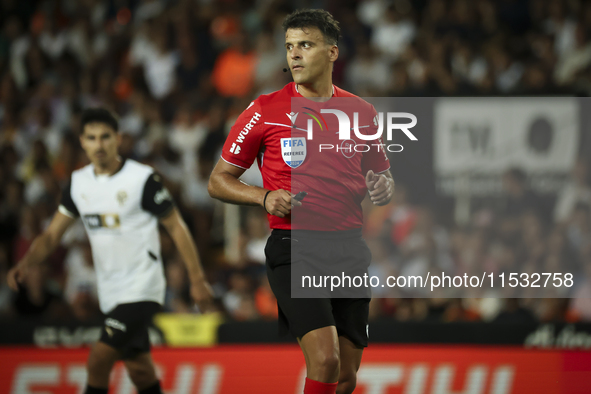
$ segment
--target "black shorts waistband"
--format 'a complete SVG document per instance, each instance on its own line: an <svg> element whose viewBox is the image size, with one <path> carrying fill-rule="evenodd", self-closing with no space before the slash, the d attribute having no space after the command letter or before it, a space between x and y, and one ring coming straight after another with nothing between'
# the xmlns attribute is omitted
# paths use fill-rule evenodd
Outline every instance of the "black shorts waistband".
<svg viewBox="0 0 591 394"><path fill-rule="evenodd" d="M334 231L328 231L306 230L295 230L273 229L271 236L278 236L285 237L285 236L304 239L357 239L362 237L362 228L355 228L357 229Z"/></svg>

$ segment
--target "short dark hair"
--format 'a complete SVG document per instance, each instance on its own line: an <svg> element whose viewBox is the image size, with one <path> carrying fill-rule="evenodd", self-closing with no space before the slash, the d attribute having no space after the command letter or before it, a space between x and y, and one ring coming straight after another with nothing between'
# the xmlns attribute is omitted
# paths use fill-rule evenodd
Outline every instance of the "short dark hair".
<svg viewBox="0 0 591 394"><path fill-rule="evenodd" d="M94 123L102 123L107 125L112 128L116 132L118 132L118 119L116 115L107 109L100 107L95 108L88 108L83 111L81 115L80 128L81 126L80 134L84 134L84 129L87 124Z"/></svg>
<svg viewBox="0 0 591 394"><path fill-rule="evenodd" d="M339 40L340 32L339 22L335 20L333 16L327 11L319 9L300 9L302 10L297 10L287 16L283 23L283 28L286 33L288 29L306 28L309 27L315 27L319 29L323 35L326 42L332 45L337 45Z"/></svg>

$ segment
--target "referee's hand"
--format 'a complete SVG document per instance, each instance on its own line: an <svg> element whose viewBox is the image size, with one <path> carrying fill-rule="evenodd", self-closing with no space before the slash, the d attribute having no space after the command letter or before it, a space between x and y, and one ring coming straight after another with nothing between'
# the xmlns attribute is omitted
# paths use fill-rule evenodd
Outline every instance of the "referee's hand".
<svg viewBox="0 0 591 394"><path fill-rule="evenodd" d="M202 313L210 312L214 310L213 297L213 291L211 287L207 281L203 279L195 282L192 282L190 292L192 298L199 308L199 311Z"/></svg>
<svg viewBox="0 0 591 394"><path fill-rule="evenodd" d="M282 218L286 216L290 213L292 207L296 206L300 206L303 204L301 202L294 199L293 198L295 195L283 189L279 189L270 192L264 202L264 207L267 212L271 214Z"/></svg>
<svg viewBox="0 0 591 394"><path fill-rule="evenodd" d="M393 180L387 177L383 174L376 174L371 170L369 170L366 175L366 185L368 189L371 200L374 205L383 205L387 204L391 200L393 192Z"/></svg>

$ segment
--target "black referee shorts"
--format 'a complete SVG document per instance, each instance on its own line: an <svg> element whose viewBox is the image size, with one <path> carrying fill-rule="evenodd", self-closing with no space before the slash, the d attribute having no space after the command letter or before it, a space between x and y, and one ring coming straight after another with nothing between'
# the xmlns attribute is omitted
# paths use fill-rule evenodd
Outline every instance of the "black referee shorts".
<svg viewBox="0 0 591 394"><path fill-rule="evenodd" d="M319 328L330 326L336 326L338 335L346 337L359 347L367 347L368 341L368 319L370 298L291 298L291 276L292 242L297 242L297 248L322 259L330 258L333 262L352 259L359 262L360 266L368 266L371 261L371 253L361 235L361 229L337 232L301 231L280 230L274 229L265 247L267 273L270 285L276 297L279 311L279 335L286 335L289 330L297 339L303 337L306 333Z"/></svg>
<svg viewBox="0 0 591 394"><path fill-rule="evenodd" d="M133 303L121 304L106 315L103 326L101 330L100 342L105 343L118 350L122 353L122 359L130 359L142 353L150 352L150 345L148 328L152 323L154 315L160 311L161 307L158 303L149 301L142 301Z"/></svg>

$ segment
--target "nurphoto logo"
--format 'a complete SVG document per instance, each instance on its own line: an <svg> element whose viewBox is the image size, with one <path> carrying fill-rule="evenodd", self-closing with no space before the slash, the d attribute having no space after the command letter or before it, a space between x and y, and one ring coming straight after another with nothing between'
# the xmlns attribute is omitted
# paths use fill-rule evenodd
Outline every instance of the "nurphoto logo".
<svg viewBox="0 0 591 394"><path fill-rule="evenodd" d="M407 138L412 141L418 141L417 137L410 130L417 125L417 118L414 114L405 112L380 112L372 119L373 127L378 129L373 133L364 133L362 129L370 129L371 124L360 124L359 118L359 112L353 112L353 121L351 122L350 115L340 109L321 109L319 113L310 108L304 107L311 112L302 112L310 117L307 121L307 128L302 130L307 132L306 140L314 140L314 122L318 125L321 132L328 129L326 118L321 114L331 114L337 117L338 125L338 138L342 141L338 144L319 144L319 151L336 150L341 152L347 157L351 157L357 152L368 152L372 147L393 153L402 152L404 148L401 144L390 143L396 130L402 131ZM293 111L289 116L292 123L292 127L296 128L295 123L299 113ZM357 143L352 137L351 129L354 136L363 141L374 142L372 143ZM385 144L382 138L385 129ZM404 119L409 122L400 122Z"/></svg>
<svg viewBox="0 0 591 394"><path fill-rule="evenodd" d="M374 150L393 153L402 152L405 146L401 145L405 141L418 141L416 127L418 123L417 117L404 101L382 98L339 97L341 98L331 98L328 102L311 104L308 99L292 98L291 112L286 114L290 121L292 129L304 132L304 134L297 132L292 137L301 137L308 141L308 149L320 152L339 152L349 159L357 154ZM295 154L287 151L290 147L282 147L286 158ZM300 152L301 157L305 157L304 149L291 149ZM293 163L297 166L297 160L292 159ZM311 144L316 137L316 144ZM394 108L398 111L388 111ZM325 133L329 132L330 137Z"/></svg>

